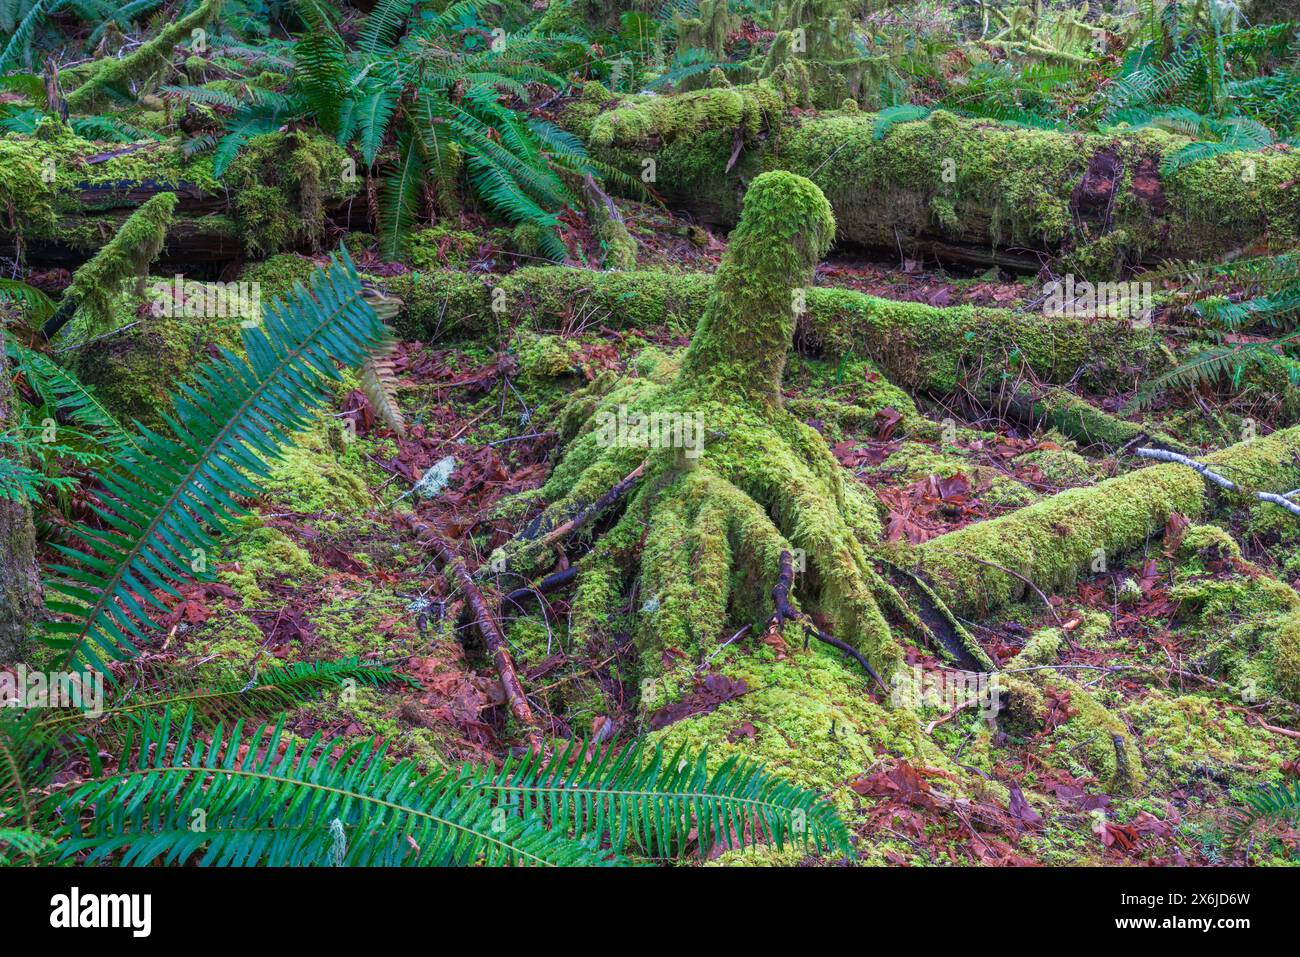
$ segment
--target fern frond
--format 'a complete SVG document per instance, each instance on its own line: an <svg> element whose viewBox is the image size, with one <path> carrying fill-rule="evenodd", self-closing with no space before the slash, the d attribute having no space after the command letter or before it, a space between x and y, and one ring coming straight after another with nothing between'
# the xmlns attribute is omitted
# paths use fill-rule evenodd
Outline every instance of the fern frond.
<svg viewBox="0 0 1300 957"><path fill-rule="evenodd" d="M5 278L0 278L0 306L11 303L16 304L23 310L24 318L31 324L38 325L48 319L55 309L53 301L42 291L20 280Z"/></svg>
<svg viewBox="0 0 1300 957"><path fill-rule="evenodd" d="M33 388L50 409L64 412L73 423L96 433L107 447L114 450L133 443L132 438L112 414L95 396L92 390L83 384L70 372L40 353L15 344L14 349L17 364Z"/></svg>
<svg viewBox="0 0 1300 957"><path fill-rule="evenodd" d="M904 104L887 108L876 114L872 129L872 138L877 141L884 139L892 127L901 123L916 121L926 118L932 111L927 107L910 104Z"/></svg>
<svg viewBox="0 0 1300 957"><path fill-rule="evenodd" d="M1300 782L1285 783L1265 785L1256 793L1246 795L1244 808L1236 809L1231 816L1228 836L1234 844L1239 843L1259 825L1272 822L1294 823L1300 820Z"/></svg>
<svg viewBox="0 0 1300 957"><path fill-rule="evenodd" d="M78 527L79 548L58 547L75 565L55 566L47 589L63 598L46 604L59 618L44 623L44 640L73 660L103 671L105 657L121 659L134 654L133 639L143 639L155 624L146 608L168 609L162 597L180 598L174 583L195 577L195 555L213 551L217 537L247 510L236 499L253 494L294 431L307 426L311 413L328 397L328 383L339 379L336 363L354 367L383 339L384 329L361 293L360 281L344 249L304 287L300 286L265 310L263 325L242 329L245 359L228 351L195 371L194 384L179 387L173 416L166 417L172 436L163 436L141 425L135 447L119 453L101 480L105 493L95 510L105 529Z"/></svg>
<svg viewBox="0 0 1300 957"><path fill-rule="evenodd" d="M282 721L246 732L242 721L228 729L218 725L208 742L196 735L192 712L176 718L169 712L129 735L118 766L56 797L69 823L63 831L63 856L95 864L117 859L123 865L167 864L300 866L309 865L565 865L605 863L607 857L588 842L581 843L547 831L539 817L513 815L465 789L465 774L447 771L421 778L410 761L388 762L383 748L368 742L351 746L335 757L335 744L316 735L301 746L285 737ZM202 811L204 827L193 828L194 812Z"/></svg>
<svg viewBox="0 0 1300 957"><path fill-rule="evenodd" d="M421 201L426 171L419 143L403 131L399 136L399 156L397 169L385 178L381 186L379 223L381 246L385 258L398 261L404 257L409 239L409 232L415 220Z"/></svg>
<svg viewBox="0 0 1300 957"><path fill-rule="evenodd" d="M816 793L794 786L766 772L760 765L732 756L710 773L706 755L688 756L682 748L669 757L658 746L651 753L644 742L609 748L590 762L582 757L586 750L582 742L571 742L563 752L508 759L499 771L481 769L473 784L478 790L535 812L547 812L551 829L608 840L616 850L633 840L648 852L670 856L679 853L692 833L706 852L720 844L737 848L768 840L782 848L787 842L804 843L818 851L853 855L848 833L831 804Z"/></svg>

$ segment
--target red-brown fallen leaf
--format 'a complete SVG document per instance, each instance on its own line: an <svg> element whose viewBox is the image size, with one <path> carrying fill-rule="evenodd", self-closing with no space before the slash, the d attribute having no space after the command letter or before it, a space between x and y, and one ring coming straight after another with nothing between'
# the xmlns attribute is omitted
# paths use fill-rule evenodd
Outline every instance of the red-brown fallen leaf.
<svg viewBox="0 0 1300 957"><path fill-rule="evenodd" d="M1010 784L1010 790L1009 811L1019 824L1031 826L1038 826L1041 822L1041 817L1029 804L1026 800L1021 789L1016 784Z"/></svg>
<svg viewBox="0 0 1300 957"><path fill-rule="evenodd" d="M1172 556L1177 550L1190 523L1188 518L1177 511L1173 511L1168 518L1164 534L1164 550L1166 555Z"/></svg>
<svg viewBox="0 0 1300 957"><path fill-rule="evenodd" d="M876 413L874 417L876 436L883 441L889 440L902 420L902 415L891 406L887 406Z"/></svg>

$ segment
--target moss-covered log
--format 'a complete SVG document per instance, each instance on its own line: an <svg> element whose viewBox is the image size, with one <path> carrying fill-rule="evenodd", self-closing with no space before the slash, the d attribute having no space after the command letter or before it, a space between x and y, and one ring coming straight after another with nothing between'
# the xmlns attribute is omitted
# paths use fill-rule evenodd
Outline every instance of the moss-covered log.
<svg viewBox="0 0 1300 957"><path fill-rule="evenodd" d="M944 601L958 613L981 614L1026 594L1026 579L1047 593L1068 587L1089 570L1102 571L1121 556L1162 535L1171 514L1178 512L1191 519L1205 515L1219 499L1219 492L1192 469L1175 463L1140 469L1087 488L1068 490L999 518L981 522L941 536L907 551L917 571L927 578ZM1282 493L1300 486L1300 428L1292 428L1202 457L1207 466L1230 473L1243 490ZM1230 499L1240 503L1253 502L1253 498L1234 495Z"/></svg>
<svg viewBox="0 0 1300 957"><path fill-rule="evenodd" d="M151 141L117 146L89 141L48 120L31 136L8 134L0 140L0 254L23 253L30 264L74 265L90 258L134 210L163 192L177 195L175 216L163 253L164 261L213 263L283 250L319 246L328 221L349 225L352 215L364 216L364 204L348 203L360 188L347 153L323 135L297 131L271 133L252 139L219 181L214 175L211 156L186 157L176 143Z"/></svg>
<svg viewBox="0 0 1300 957"><path fill-rule="evenodd" d="M1017 128L990 121L963 119L939 110L924 120L897 124L878 139L875 115L849 110L790 120L782 110L794 101L777 83L762 83L662 97L586 97L569 110L569 122L601 157L639 175L647 159L654 160L654 187L671 203L721 227L734 225L746 182L762 170L782 169L805 175L821 187L836 212L839 240L888 249L937 243L1066 258L1066 264L1082 273L1104 275L1125 264L1222 256L1260 241L1282 249L1300 239L1300 152L1288 149L1228 153L1165 172L1161 162L1191 141L1153 128L1088 134Z"/></svg>
<svg viewBox="0 0 1300 957"><path fill-rule="evenodd" d="M804 290L795 332L796 348L811 354L868 356L895 383L916 392L948 393L957 385L964 369L983 362L1002 371L1013 354L1042 381L1063 383L1083 369L1082 381L1110 387L1117 380L1160 369L1167 360L1156 335L1127 321L1018 313L1003 309L962 306L942 308L883 299L844 289L814 287ZM688 334L706 307L712 278L709 274L675 274L641 271L617 273L562 267L527 267L501 278L441 270L378 280L408 305L396 325L401 336L425 340L435 335L502 336L521 325L547 331L582 319L615 328L676 328Z"/></svg>

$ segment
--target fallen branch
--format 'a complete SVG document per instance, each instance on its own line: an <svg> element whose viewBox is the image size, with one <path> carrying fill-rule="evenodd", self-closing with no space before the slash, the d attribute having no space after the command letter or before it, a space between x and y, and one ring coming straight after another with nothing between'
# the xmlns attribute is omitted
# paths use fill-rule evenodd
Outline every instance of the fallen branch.
<svg viewBox="0 0 1300 957"><path fill-rule="evenodd" d="M543 546L549 546L565 538L619 500L644 474L649 460L645 460L607 492L572 518L561 524L542 537L540 541Z"/></svg>
<svg viewBox="0 0 1300 957"><path fill-rule="evenodd" d="M1164 462L1181 464L1194 470L1208 481L1229 491L1242 491L1237 484L1211 469L1206 465L1181 454L1167 450L1152 448L1139 448L1133 452L1139 457ZM1290 501L1286 496L1273 493L1256 491L1251 494L1260 501L1268 502L1278 505L1295 515L1300 517L1300 504Z"/></svg>
<svg viewBox="0 0 1300 957"><path fill-rule="evenodd" d="M404 521L417 535L421 542L431 548L442 564L444 573L455 579L496 666L510 710L517 720L528 729L527 736L530 748L536 753L541 750L541 740L536 721L519 679L505 639L486 599L463 560L434 528L410 516L402 516Z"/></svg>

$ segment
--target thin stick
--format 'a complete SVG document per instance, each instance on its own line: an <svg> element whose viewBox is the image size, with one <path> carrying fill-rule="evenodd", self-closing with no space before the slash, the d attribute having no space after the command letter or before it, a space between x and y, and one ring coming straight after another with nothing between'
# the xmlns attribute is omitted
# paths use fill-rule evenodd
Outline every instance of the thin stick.
<svg viewBox="0 0 1300 957"><path fill-rule="evenodd" d="M649 460L642 461L636 468L587 508L549 532L541 538L541 545L549 546L564 538L588 522L623 496L643 475Z"/></svg>
<svg viewBox="0 0 1300 957"><path fill-rule="evenodd" d="M1190 468L1202 475L1205 479L1216 485L1229 491L1241 491L1238 485L1229 479L1213 471L1206 465L1181 454L1160 449L1140 448L1133 453L1139 457L1164 462L1180 464ZM1264 492L1253 492L1254 497L1261 501L1269 502L1278 505L1295 515L1300 517L1300 504L1288 500L1287 496Z"/></svg>
<svg viewBox="0 0 1300 957"><path fill-rule="evenodd" d="M422 543L430 547L442 562L444 573L450 571L462 593L495 664L511 711L519 722L528 729L526 736L531 749L536 753L541 750L541 738L537 728L537 722L524 692L503 634L484 595L478 587L464 561L433 527L404 514L403 520L417 535Z"/></svg>

